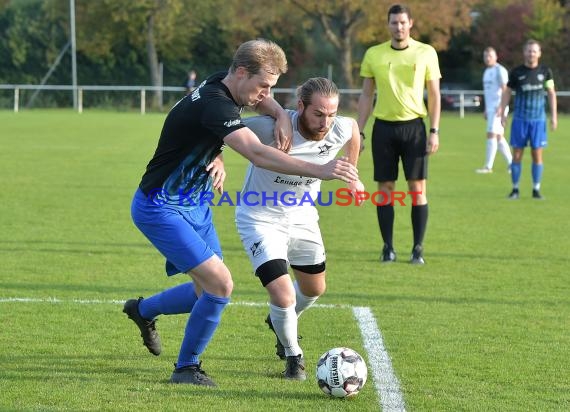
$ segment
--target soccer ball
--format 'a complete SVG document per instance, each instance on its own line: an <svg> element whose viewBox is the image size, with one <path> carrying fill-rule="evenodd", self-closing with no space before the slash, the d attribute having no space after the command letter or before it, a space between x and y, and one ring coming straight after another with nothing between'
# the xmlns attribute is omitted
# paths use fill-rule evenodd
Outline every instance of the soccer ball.
<svg viewBox="0 0 570 412"><path fill-rule="evenodd" d="M317 381L321 390L328 395L340 398L355 396L361 390L365 383L367 378L367 367L365 362L359 354L350 348L342 347L336 347L324 353L317 362L316 373Z"/></svg>

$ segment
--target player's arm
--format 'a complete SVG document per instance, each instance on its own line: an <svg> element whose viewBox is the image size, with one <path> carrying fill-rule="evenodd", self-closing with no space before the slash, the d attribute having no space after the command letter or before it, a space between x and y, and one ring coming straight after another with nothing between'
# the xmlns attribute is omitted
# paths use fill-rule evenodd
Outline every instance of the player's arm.
<svg viewBox="0 0 570 412"><path fill-rule="evenodd" d="M375 89L375 80L372 78L364 78L363 81L362 90L358 102L358 116L357 125L360 131L364 132L365 127L368 119L372 111L374 99ZM360 150L362 151L364 148L364 134L361 135Z"/></svg>
<svg viewBox="0 0 570 412"><path fill-rule="evenodd" d="M547 82L547 89L546 87L548 98L549 106L551 113L551 127L553 131L557 129L557 97L553 81L552 83Z"/></svg>
<svg viewBox="0 0 570 412"><path fill-rule="evenodd" d="M343 149L344 157L346 157L348 162L357 167L357 165L360 153L360 143L361 145L360 136L360 130L358 126L357 122L351 119L352 127L351 134L351 138L344 144Z"/></svg>
<svg viewBox="0 0 570 412"><path fill-rule="evenodd" d="M429 80L426 81L428 110L428 115L430 123L430 129L434 129L439 130L439 126L441 113L441 100L440 83L439 78L435 79ZM428 154L432 154L438 151L439 145L439 135L437 131L435 132L430 132L428 138L427 150Z"/></svg>
<svg viewBox="0 0 570 412"><path fill-rule="evenodd" d="M287 152L290 150L292 144L293 128L290 116L287 113L277 101L273 97L269 96L260 101L255 108L256 112L263 115L268 115L272 117L276 120L274 131L274 135L277 149Z"/></svg>
<svg viewBox="0 0 570 412"><path fill-rule="evenodd" d="M358 159L361 151L360 148L361 139L360 138L360 130L356 121L352 120L352 134L351 139L346 142L343 148L344 156L348 162L357 167ZM360 197L356 192L364 192L365 188L363 184L360 180L355 180L348 183L348 188L352 194L355 198L356 204L359 205L363 203Z"/></svg>
<svg viewBox="0 0 570 412"><path fill-rule="evenodd" d="M512 95L512 91L510 87L507 86L503 92L502 94L501 101L497 109L496 116L501 118L502 125L505 126L506 122L506 108L508 105L510 101Z"/></svg>
<svg viewBox="0 0 570 412"><path fill-rule="evenodd" d="M499 78L500 76L499 82L500 86L501 96L503 96L507 90L507 86L509 78L509 74L507 70L503 67L501 67L499 71ZM508 101L504 108L503 112L508 109L507 108L509 103ZM501 101L499 101L499 108L501 104Z"/></svg>
<svg viewBox="0 0 570 412"><path fill-rule="evenodd" d="M345 160L341 159L335 159L323 165L312 164L292 157L274 148L264 145L252 131L248 127L243 127L232 132L224 138L224 142L230 147L252 162L255 166L286 174L315 177L324 180L338 179L348 182L358 179L358 173L356 167Z"/></svg>
<svg viewBox="0 0 570 412"><path fill-rule="evenodd" d="M503 85L502 83L500 87L501 93L501 97L504 96L507 91L508 88L505 82ZM508 113L506 111L509 104L509 102L508 101L504 108L502 114ZM502 98L501 101L499 103L499 109L502 105Z"/></svg>

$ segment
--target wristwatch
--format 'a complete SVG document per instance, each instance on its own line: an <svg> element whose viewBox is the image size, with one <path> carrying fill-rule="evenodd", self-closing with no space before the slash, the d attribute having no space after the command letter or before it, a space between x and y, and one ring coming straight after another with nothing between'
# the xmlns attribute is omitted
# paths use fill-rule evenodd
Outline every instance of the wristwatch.
<svg viewBox="0 0 570 412"><path fill-rule="evenodd" d="M431 135L431 133L438 134L439 130L440 129L434 128L430 128L429 131Z"/></svg>

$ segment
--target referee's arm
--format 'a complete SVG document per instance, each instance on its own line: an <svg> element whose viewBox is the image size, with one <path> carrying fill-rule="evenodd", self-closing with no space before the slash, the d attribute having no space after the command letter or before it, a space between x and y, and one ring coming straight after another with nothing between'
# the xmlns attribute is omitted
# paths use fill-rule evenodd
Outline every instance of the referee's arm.
<svg viewBox="0 0 570 412"><path fill-rule="evenodd" d="M439 145L439 137L438 133L441 113L441 102L440 83L439 79L435 79L426 81L426 85L428 94L428 113L430 124L430 130L436 129L436 132L430 132L428 138L428 146L427 148L428 154L432 154L438 151Z"/></svg>
<svg viewBox="0 0 570 412"><path fill-rule="evenodd" d="M358 105L358 118L357 123L360 131L363 132L366 126L367 121L372 111L373 104L374 100L375 88L375 83L374 78L364 78L362 88L361 94L359 98Z"/></svg>

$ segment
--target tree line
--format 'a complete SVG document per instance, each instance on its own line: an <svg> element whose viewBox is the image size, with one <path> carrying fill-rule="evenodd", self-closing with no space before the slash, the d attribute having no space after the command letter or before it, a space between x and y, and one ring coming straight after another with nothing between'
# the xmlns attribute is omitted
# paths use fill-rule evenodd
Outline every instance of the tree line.
<svg viewBox="0 0 570 412"><path fill-rule="evenodd" d="M78 84L87 85L159 85L182 86L188 70L194 69L201 78L214 71L227 69L236 45L257 36L269 38L281 45L287 54L290 70L278 82L279 87L293 87L307 77L318 75L326 76L332 70L334 81L342 88L360 87L359 66L366 47L389 39L386 12L394 1L378 0L284 0L277 2L252 0L75 0L75 10ZM543 51L543 62L553 68L558 90L570 88L570 0L411 0L406 2L411 8L414 20L413 37L433 45L439 53L443 82L460 83L475 89L481 89L482 51L487 45L497 49L500 62L509 68L522 63L522 46L529 37L540 40ZM69 0L0 0L0 84L38 84L52 68L47 84L71 84L70 29Z"/></svg>

